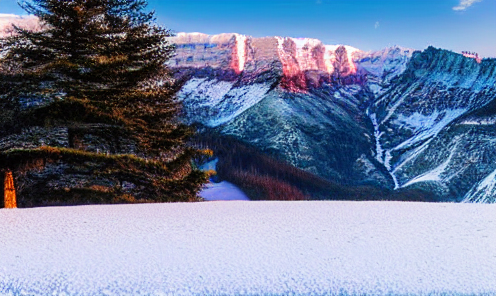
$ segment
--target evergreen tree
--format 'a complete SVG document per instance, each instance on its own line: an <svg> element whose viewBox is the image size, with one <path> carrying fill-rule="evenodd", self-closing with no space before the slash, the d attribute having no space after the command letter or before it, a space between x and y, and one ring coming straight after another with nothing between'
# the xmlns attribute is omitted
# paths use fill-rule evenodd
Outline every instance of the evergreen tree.
<svg viewBox="0 0 496 296"><path fill-rule="evenodd" d="M205 174L194 168L191 160L203 154L185 144L192 131L177 120L181 105L174 98L175 90L165 64L172 55L174 48L167 40L171 32L154 24L154 12L145 12L146 0L32 0L20 4L28 13L37 16L42 24L43 29L35 32L15 27L15 35L3 40L4 55L0 80L0 100L5 112L0 119L2 123L0 137L7 138L30 133L34 128L67 130L67 143L63 144L51 141L6 149L0 152L0 168L22 175L34 169L43 169L47 164L64 163L85 172L94 179L72 188L54 188L39 186L35 189L46 195L45 199L55 195L73 199L75 194L83 199L93 198L92 202L103 202L140 199L150 201L196 201L198 191L207 179ZM32 200L26 204L36 205L47 201ZM93 145L92 141L106 144ZM128 192L123 188L130 184Z"/></svg>

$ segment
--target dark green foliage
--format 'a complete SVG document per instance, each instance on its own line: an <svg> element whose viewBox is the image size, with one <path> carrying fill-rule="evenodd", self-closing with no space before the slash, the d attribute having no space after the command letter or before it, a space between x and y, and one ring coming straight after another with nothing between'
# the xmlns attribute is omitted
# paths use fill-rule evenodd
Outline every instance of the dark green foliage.
<svg viewBox="0 0 496 296"><path fill-rule="evenodd" d="M172 55L174 48L166 39L172 35L169 31L153 24L155 14L145 12L146 0L31 0L20 4L28 13L36 15L42 23L42 31L36 32L15 28L17 34L1 41L5 56L0 65L0 103L4 111L0 120L0 137L15 135L30 127L66 127L69 131L68 147L41 147L37 149L17 149L0 152L0 169L9 168L20 173L30 168L29 162L62 161L66 163L77 165L90 163L94 173L104 178L118 179L117 183L130 182L143 189L132 194L140 196L142 200L163 201L188 201L196 199L197 193L208 177L191 166L191 160L202 152L186 147L185 142L192 133L191 129L176 121L181 107L174 97L175 90L165 64ZM90 143L79 143L90 136L110 142L111 147L105 151L92 147ZM123 149L119 142L126 138L133 148ZM29 107L25 100L37 101L36 107ZM77 188L81 192L90 188ZM84 199L85 194L79 194L80 198Z"/></svg>
<svg viewBox="0 0 496 296"><path fill-rule="evenodd" d="M219 159L217 166L218 177L237 185L253 200L348 200L359 201L382 200L407 201L437 201L434 196L420 190L407 190L391 191L371 186L348 186L338 184L292 166L263 151L231 137L208 131L205 131L195 137L196 144L203 148L210 148Z"/></svg>

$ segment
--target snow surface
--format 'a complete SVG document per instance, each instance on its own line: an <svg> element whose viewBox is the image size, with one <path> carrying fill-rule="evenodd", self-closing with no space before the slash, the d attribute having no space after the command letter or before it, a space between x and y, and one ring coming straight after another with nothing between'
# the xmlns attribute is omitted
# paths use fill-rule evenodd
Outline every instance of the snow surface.
<svg viewBox="0 0 496 296"><path fill-rule="evenodd" d="M459 124L470 125L495 125L496 123L496 117L487 117L489 118L485 118L469 119L464 121Z"/></svg>
<svg viewBox="0 0 496 296"><path fill-rule="evenodd" d="M443 204L380 202L233 202L218 202L167 204L113 205L0 210L0 295L489 295L496 295L496 205L480 204Z"/></svg>
<svg viewBox="0 0 496 296"><path fill-rule="evenodd" d="M392 150L398 150L411 147L420 142L435 136L451 123L465 113L468 109L459 108L461 109L447 109L440 112L435 109L430 115L424 115L417 112L407 117L402 114L399 114L398 119L393 122L397 125L408 128L414 132L414 136L405 141Z"/></svg>
<svg viewBox="0 0 496 296"><path fill-rule="evenodd" d="M404 166L407 162L416 157L427 148L431 140L436 136L447 126L465 113L467 109L459 108L461 109L448 109L440 111L435 110L430 114L426 115L416 112L408 116L401 114L392 122L401 128L412 130L413 135L391 149L385 149L381 144L381 139L384 134L380 129L381 124L386 120L384 120L379 124L375 113L370 113L369 116L374 127L374 133L376 144L376 159L385 166L393 179L395 185L395 189L406 187L418 182L433 181L442 181L442 175L449 163L451 157L445 162L438 167L424 173L401 185L396 174L399 169ZM424 143L407 153L395 163L392 163L393 158L392 151L410 148L415 146L424 141Z"/></svg>
<svg viewBox="0 0 496 296"><path fill-rule="evenodd" d="M448 167L450 163L453 156L455 149L456 151L456 145L455 148L450 150L452 151L451 152L449 156L445 161L435 168L413 179L402 186L401 187L403 188L419 182L434 181L442 181L443 179L443 175Z"/></svg>
<svg viewBox="0 0 496 296"><path fill-rule="evenodd" d="M220 104L226 94L231 90L234 84L232 82L213 80L209 80L206 78L193 78L188 81L182 88L178 94L178 97L181 98L193 95L197 96L201 96L206 101L198 106L209 105L215 105Z"/></svg>
<svg viewBox="0 0 496 296"><path fill-rule="evenodd" d="M200 196L204 199L208 201L230 201L239 200L248 201L250 200L244 192L235 185L226 181L222 181L218 183L211 183L207 184L205 189L200 192Z"/></svg>
<svg viewBox="0 0 496 296"><path fill-rule="evenodd" d="M480 182L473 187L464 197L463 202L482 203L496 203L496 170L495 170Z"/></svg>
<svg viewBox="0 0 496 296"><path fill-rule="evenodd" d="M235 82L220 81L216 79L210 80L203 78L193 78L186 83L178 93L178 98L184 101L189 100L193 100L195 104L195 109L204 108L208 108L210 112L208 117L203 116L194 119L203 120L202 123L210 127L216 127L232 120L242 113L262 100L270 89L271 85L264 83L256 83L235 88Z"/></svg>
<svg viewBox="0 0 496 296"><path fill-rule="evenodd" d="M392 77L398 76L404 72L414 50L409 48L395 46L383 49L379 51L365 52L359 52L359 59L357 62L360 68L377 77L382 77L385 73L389 73L388 75Z"/></svg>

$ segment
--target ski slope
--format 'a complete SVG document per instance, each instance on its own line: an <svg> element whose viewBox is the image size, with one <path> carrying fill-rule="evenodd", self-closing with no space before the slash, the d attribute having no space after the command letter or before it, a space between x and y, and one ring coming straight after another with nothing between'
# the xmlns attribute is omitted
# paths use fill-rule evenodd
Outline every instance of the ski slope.
<svg viewBox="0 0 496 296"><path fill-rule="evenodd" d="M496 295L496 205L480 204L444 204L381 202L267 202L219 201L198 203L87 206L0 210L0 295L375 295Z"/></svg>

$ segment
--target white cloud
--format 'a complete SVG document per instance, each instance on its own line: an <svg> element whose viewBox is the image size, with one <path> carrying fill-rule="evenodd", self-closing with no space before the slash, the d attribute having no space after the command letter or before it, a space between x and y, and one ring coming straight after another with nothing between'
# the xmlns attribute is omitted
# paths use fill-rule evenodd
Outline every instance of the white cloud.
<svg viewBox="0 0 496 296"><path fill-rule="evenodd" d="M376 21L374 25L375 30L376 29L379 28L380 24L379 21Z"/></svg>
<svg viewBox="0 0 496 296"><path fill-rule="evenodd" d="M458 11L462 11L466 9L472 5L477 2L481 2L483 0L460 0L460 2L458 6L453 7L453 10Z"/></svg>

